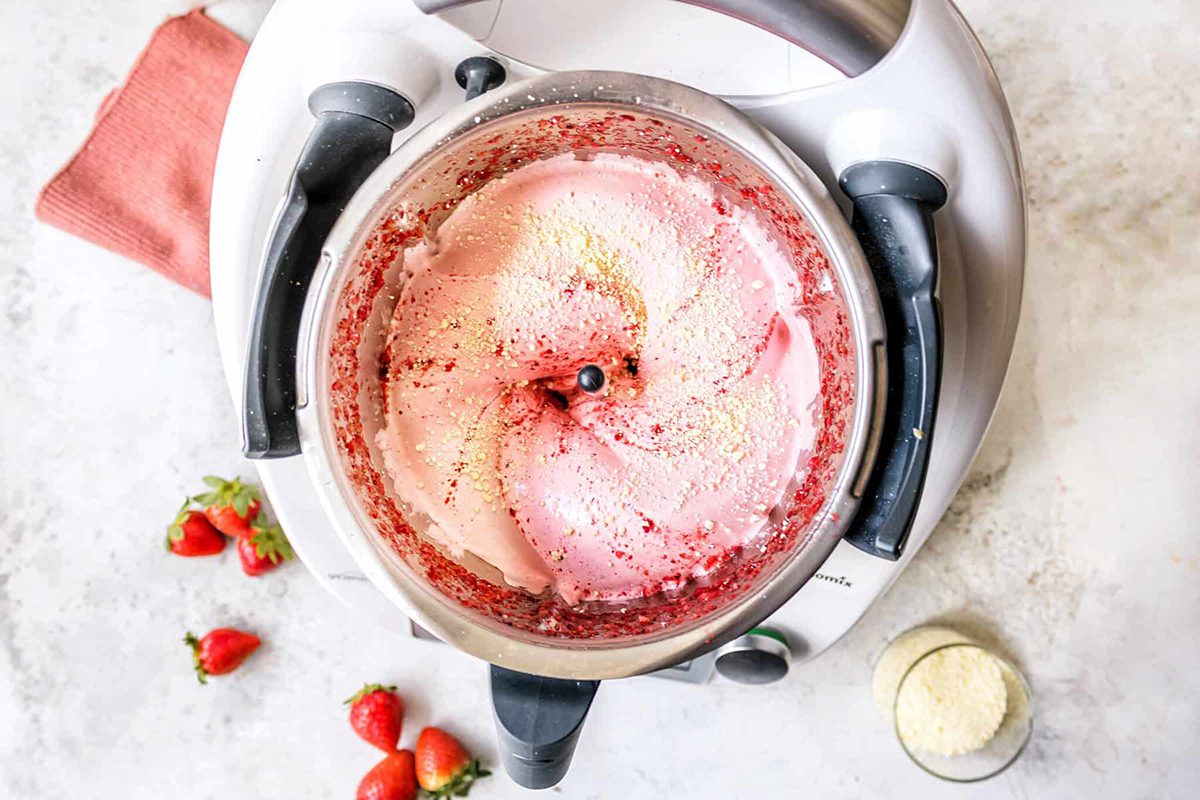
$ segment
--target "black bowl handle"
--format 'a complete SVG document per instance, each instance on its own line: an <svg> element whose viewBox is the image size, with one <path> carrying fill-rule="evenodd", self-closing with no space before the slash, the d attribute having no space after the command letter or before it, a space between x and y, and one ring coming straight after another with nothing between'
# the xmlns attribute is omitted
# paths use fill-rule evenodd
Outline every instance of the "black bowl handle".
<svg viewBox="0 0 1200 800"><path fill-rule="evenodd" d="M245 377L243 418L244 454L249 458L277 458L299 454L300 446L296 415L296 359L298 331L305 297L327 235L355 191L389 154L394 133L411 123L415 112L408 100L388 88L360 82L340 82L321 86L309 97L309 107L317 120L296 164L285 203L269 239L252 317Z"/></svg>
<svg viewBox="0 0 1200 800"><path fill-rule="evenodd" d="M491 669L491 692L502 765L514 782L528 789L546 789L559 783L568 770L583 725L599 685L599 681L559 679L532 675L493 665Z"/></svg>
<svg viewBox="0 0 1200 800"><path fill-rule="evenodd" d="M862 246L877 285L886 327L886 398L877 455L862 491L861 505L843 538L863 551L892 561L900 558L914 520L928 468L942 368L942 336L940 306L935 294L938 277L938 257L933 215L947 200L947 189L937 177L914 165L893 161L870 161L849 166L839 177L840 188L853 200L852 227Z"/></svg>

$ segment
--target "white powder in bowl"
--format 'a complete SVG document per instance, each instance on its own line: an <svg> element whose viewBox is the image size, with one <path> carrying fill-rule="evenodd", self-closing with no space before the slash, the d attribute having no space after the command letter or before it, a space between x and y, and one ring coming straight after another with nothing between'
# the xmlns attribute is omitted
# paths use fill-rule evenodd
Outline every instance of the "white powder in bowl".
<svg viewBox="0 0 1200 800"><path fill-rule="evenodd" d="M999 661L987 652L975 646L955 646L933 652L915 665L903 680L896 697L895 711L897 730L907 747L943 756L955 756L980 749L993 737L1004 719L1008 703L1005 679Z"/></svg>
<svg viewBox="0 0 1200 800"><path fill-rule="evenodd" d="M875 668L872 688L874 701L879 712L888 721L892 721L897 691L904 675L921 657L936 649L950 644L973 643L970 639L949 628L934 626L925 626L905 632L891 642L879 659Z"/></svg>

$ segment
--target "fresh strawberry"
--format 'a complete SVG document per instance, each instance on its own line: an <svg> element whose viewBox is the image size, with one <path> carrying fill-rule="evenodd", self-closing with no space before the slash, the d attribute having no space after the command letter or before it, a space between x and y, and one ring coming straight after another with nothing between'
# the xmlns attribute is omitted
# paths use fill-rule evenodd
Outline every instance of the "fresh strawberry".
<svg viewBox="0 0 1200 800"><path fill-rule="evenodd" d="M377 684L365 684L361 690L344 702L350 706L349 721L354 731L364 740L383 751L390 753L395 752L400 737L404 707L402 700L396 693L396 687Z"/></svg>
<svg viewBox="0 0 1200 800"><path fill-rule="evenodd" d="M465 796L476 779L490 775L489 771L480 769L479 762L471 757L457 739L437 727L428 727L421 731L415 747L416 773L420 786L436 798L455 796Z"/></svg>
<svg viewBox="0 0 1200 800"><path fill-rule="evenodd" d="M231 537L241 538L252 535L252 522L257 516L261 506L260 492L257 487L241 482L239 477L231 481L215 476L207 476L202 479L210 487L210 491L193 497L192 500L204 508L205 515L217 530Z"/></svg>
<svg viewBox="0 0 1200 800"><path fill-rule="evenodd" d="M225 538L215 529L201 511L188 509L189 502L186 498L176 517L167 530L165 546L168 551L181 556L190 557L214 555L222 552L225 546Z"/></svg>
<svg viewBox="0 0 1200 800"><path fill-rule="evenodd" d="M414 767L414 754L408 750L402 750L387 756L373 767L364 777L358 786L355 800L415 800L418 795L418 787Z"/></svg>
<svg viewBox="0 0 1200 800"><path fill-rule="evenodd" d="M200 683L205 684L208 675L222 675L231 672L240 666L261 644L261 640L256 635L230 628L219 628L211 631L199 640L189 631L182 641L192 648L196 674Z"/></svg>
<svg viewBox="0 0 1200 800"><path fill-rule="evenodd" d="M236 546L243 570L248 576L258 576L274 569L284 562L294 557L294 551L279 525L268 525L265 514L259 513L253 524L251 536L238 538Z"/></svg>

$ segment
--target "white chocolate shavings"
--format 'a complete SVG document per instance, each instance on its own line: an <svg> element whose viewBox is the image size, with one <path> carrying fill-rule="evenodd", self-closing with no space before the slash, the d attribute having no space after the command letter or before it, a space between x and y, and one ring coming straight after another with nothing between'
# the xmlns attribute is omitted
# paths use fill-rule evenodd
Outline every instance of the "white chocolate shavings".
<svg viewBox="0 0 1200 800"><path fill-rule="evenodd" d="M945 756L955 756L979 750L993 737L1004 719L1007 707L1007 691L1000 664L994 656L976 646L951 646L934 652L917 663L902 682L896 698L896 729L908 748Z"/></svg>

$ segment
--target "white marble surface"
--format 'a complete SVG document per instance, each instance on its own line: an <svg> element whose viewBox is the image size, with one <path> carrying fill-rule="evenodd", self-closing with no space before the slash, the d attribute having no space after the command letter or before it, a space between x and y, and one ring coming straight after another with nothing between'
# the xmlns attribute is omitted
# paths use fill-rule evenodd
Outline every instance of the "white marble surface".
<svg viewBox="0 0 1200 800"><path fill-rule="evenodd" d="M1122 0L965 0L961 4L997 64L1021 133L1030 194L1030 253L1024 316L1008 386L972 478L914 565L838 646L771 688L691 687L644 678L603 686L571 774L553 795L572 798L759 797L1195 797L1200 791L1200 546L1193 502L1200 479L1200 155L1200 6L1190 0L1127 3ZM380 631L333 601L299 565L255 582L242 577L231 551L217 563L164 558L159 545L164 521L201 473L251 471L239 460L237 426L221 376L208 304L140 267L32 221L33 195L80 141L101 98L123 76L157 20L190 5L184 0L6 2L0 4L0 306L0 797L346 798L375 756L347 730L340 701L366 679L398 683L408 700L410 733L432 719L454 729L487 758L493 754L483 666L462 655ZM1001 644L1027 671L1037 701L1035 740L1017 765L997 779L968 789L941 783L912 767L870 705L869 665L889 636L932 617L953 619ZM262 633L268 644L238 676L198 687L179 639L184 629L242 623ZM476 789L480 799L525 796L499 775Z"/></svg>

